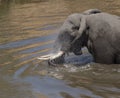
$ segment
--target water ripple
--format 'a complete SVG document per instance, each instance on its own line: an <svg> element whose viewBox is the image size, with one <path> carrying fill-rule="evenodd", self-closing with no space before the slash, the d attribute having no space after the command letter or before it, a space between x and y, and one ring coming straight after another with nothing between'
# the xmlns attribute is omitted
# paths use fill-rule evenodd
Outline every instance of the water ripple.
<svg viewBox="0 0 120 98"><path fill-rule="evenodd" d="M14 42L12 42L5 44L0 45L0 49L8 49L20 47L27 45L34 44L38 42L43 42L52 40L56 38L57 36L57 34L50 34L52 35L45 36L34 38L22 40Z"/></svg>

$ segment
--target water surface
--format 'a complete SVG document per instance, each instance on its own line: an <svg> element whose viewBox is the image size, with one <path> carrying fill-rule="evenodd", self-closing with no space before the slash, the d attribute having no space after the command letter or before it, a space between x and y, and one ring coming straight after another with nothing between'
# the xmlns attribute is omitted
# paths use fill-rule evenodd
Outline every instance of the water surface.
<svg viewBox="0 0 120 98"><path fill-rule="evenodd" d="M112 14L120 15L120 0L0 0L0 98L120 98L120 65L102 65L93 63L84 65L79 67L72 64L68 64L62 65L55 67L48 66L47 62L44 62L36 59L38 56L43 55L49 53L56 37L58 32L57 31L68 15L72 13L79 13L85 10L95 8L108 12Z"/></svg>

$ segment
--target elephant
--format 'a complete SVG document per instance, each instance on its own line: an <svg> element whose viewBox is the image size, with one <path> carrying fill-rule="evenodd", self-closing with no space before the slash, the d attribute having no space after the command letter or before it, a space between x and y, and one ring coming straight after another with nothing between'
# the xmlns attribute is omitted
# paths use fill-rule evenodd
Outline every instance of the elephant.
<svg viewBox="0 0 120 98"><path fill-rule="evenodd" d="M60 28L58 32L60 32L59 33L55 41L53 48L52 55L43 56L42 59L47 58L50 64L58 64L62 62L64 62L64 58L66 54L73 53L76 55L81 55L82 53L81 49L86 46L88 50L92 55L94 59L94 62L104 64L120 64L120 17L116 15L108 14L110 13L103 12L97 9L91 9L86 11L85 11L82 13L76 13L69 15Z"/></svg>

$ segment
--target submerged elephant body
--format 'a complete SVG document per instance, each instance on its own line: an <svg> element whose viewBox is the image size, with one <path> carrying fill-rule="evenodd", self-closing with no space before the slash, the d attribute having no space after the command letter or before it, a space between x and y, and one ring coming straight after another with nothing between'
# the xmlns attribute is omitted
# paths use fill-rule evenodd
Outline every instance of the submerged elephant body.
<svg viewBox="0 0 120 98"><path fill-rule="evenodd" d="M53 59L50 59L50 61L57 63L56 60L56 59L57 58L57 62L61 56L63 59L65 54L70 54L68 53L72 52L76 55L80 55L82 54L81 49L83 47L87 47L89 51L93 56L94 57L94 61L98 63L109 64L120 64L120 17L115 15L113 15L106 13L99 11L101 10L95 9L90 9L92 10L88 10L82 13L76 13L69 16L68 17L64 22L60 29L59 30L59 34L55 42L53 49L53 53L58 54L60 51L61 55L59 56L57 56L57 57Z"/></svg>

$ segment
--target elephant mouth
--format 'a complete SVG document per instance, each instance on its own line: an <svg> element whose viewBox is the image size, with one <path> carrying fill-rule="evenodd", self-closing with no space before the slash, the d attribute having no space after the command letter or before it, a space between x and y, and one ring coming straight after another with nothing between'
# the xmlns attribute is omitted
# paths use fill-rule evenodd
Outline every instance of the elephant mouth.
<svg viewBox="0 0 120 98"><path fill-rule="evenodd" d="M63 64L64 63L64 59L65 53L66 52L60 51L56 53L53 53L46 55L38 57L38 59L43 60L48 60L48 64L50 65L54 65Z"/></svg>
<svg viewBox="0 0 120 98"><path fill-rule="evenodd" d="M74 51L72 52L76 55L82 55L82 51Z"/></svg>

